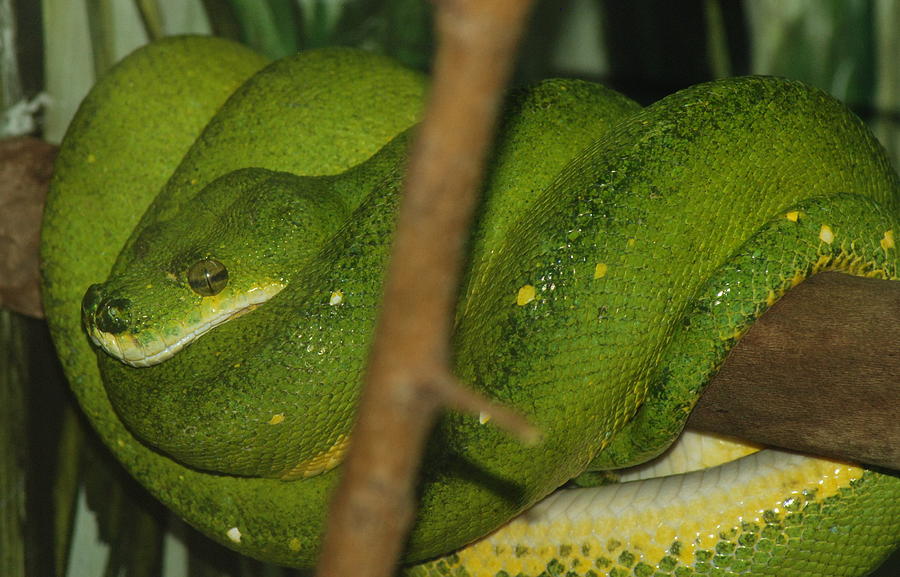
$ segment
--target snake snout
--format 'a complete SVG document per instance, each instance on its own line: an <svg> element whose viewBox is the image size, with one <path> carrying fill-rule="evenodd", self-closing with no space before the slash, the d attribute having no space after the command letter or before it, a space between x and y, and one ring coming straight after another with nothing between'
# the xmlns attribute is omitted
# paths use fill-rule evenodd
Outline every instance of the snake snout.
<svg viewBox="0 0 900 577"><path fill-rule="evenodd" d="M102 285L94 284L89 287L82 302L82 313L84 322L89 326L93 326L100 331L111 334L118 334L123 332L130 326L130 318L131 300L123 298L104 298Z"/></svg>

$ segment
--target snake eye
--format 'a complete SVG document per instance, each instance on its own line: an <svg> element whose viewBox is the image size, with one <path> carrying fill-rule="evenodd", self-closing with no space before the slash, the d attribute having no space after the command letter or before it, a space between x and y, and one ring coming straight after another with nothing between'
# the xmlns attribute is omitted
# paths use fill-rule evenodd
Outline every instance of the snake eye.
<svg viewBox="0 0 900 577"><path fill-rule="evenodd" d="M228 281L228 272L225 266L217 260L211 259L204 259L195 263L188 269L187 276L190 287L196 293L202 296L212 296L217 294L223 290L226 286Z"/></svg>

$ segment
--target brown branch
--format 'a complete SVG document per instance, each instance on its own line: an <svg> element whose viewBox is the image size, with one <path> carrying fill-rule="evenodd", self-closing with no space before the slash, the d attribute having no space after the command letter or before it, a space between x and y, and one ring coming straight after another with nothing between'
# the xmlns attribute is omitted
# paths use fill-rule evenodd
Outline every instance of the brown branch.
<svg viewBox="0 0 900 577"><path fill-rule="evenodd" d="M7 308L26 315L39 318L43 317L39 286L38 248L42 213L57 147L38 139L29 137L19 137L0 141L0 307Z"/></svg>
<svg viewBox="0 0 900 577"><path fill-rule="evenodd" d="M690 428L735 436L765 444L820 455L853 460L900 470L900 282L860 278L837 273L815 275L792 290L756 322L733 350L687 422Z"/></svg>
<svg viewBox="0 0 900 577"><path fill-rule="evenodd" d="M441 407L450 399L458 399L450 373L449 335L466 239L487 150L492 138L499 104L530 2L526 0L445 0L436 2L436 34L438 41L434 78L425 118L412 151L381 314L343 478L333 498L318 572L319 576L389 577L394 571L414 515L414 482L426 438ZM492 405L484 410L497 413Z"/></svg>

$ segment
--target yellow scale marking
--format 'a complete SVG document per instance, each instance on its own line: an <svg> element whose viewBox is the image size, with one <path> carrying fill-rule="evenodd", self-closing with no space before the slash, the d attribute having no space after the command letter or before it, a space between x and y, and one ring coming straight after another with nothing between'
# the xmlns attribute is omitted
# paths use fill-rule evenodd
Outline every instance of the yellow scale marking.
<svg viewBox="0 0 900 577"><path fill-rule="evenodd" d="M517 294L516 301L517 306L523 306L533 301L536 295L536 290L534 286L529 284L526 284L520 288Z"/></svg>
<svg viewBox="0 0 900 577"><path fill-rule="evenodd" d="M312 477L331 470L341 462L348 446L350 439L349 435L340 434L334 444L328 450L300 463L290 470L281 475L281 479L286 481Z"/></svg>

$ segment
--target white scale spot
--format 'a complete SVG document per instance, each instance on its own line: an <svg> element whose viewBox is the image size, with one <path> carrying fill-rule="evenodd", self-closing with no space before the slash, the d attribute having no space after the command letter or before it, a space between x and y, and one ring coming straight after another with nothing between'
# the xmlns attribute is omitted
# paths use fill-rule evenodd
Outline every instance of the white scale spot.
<svg viewBox="0 0 900 577"><path fill-rule="evenodd" d="M332 291L329 301L329 305L333 306L341 304L343 301L344 295L342 291L338 290L333 292Z"/></svg>
<svg viewBox="0 0 900 577"><path fill-rule="evenodd" d="M826 225L822 225L820 229L819 236L820 240L827 244L831 244L834 240L834 233L830 226Z"/></svg>
<svg viewBox="0 0 900 577"><path fill-rule="evenodd" d="M240 530L236 527L232 527L226 532L226 536L227 536L229 540L235 543L240 543L241 539L241 534Z"/></svg>

